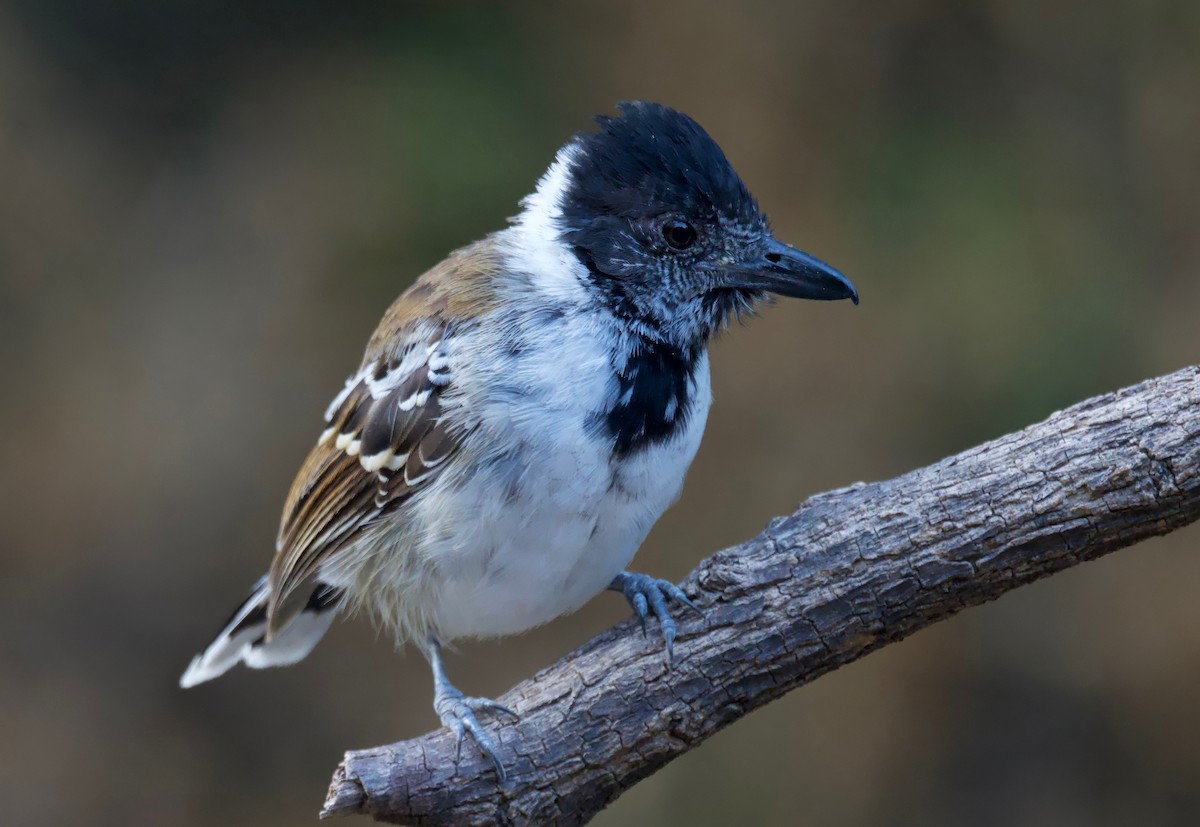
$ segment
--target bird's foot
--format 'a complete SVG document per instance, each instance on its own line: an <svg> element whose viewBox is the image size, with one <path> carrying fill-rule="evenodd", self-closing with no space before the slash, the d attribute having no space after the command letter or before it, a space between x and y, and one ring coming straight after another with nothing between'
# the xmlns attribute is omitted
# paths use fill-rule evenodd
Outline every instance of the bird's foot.
<svg viewBox="0 0 1200 827"><path fill-rule="evenodd" d="M498 754L497 746L492 738L479 722L475 713L503 714L519 721L519 716L511 709L491 699L466 696L454 686L446 682L438 686L434 701L434 707L443 725L456 734L456 762L460 759L464 735L469 732L481 750L492 763L501 782L506 781L506 772Z"/></svg>
<svg viewBox="0 0 1200 827"><path fill-rule="evenodd" d="M673 601L688 607L701 617L705 615L677 585L667 580L652 577L646 574L623 572L612 581L609 588L623 593L640 620L643 634L646 635L646 618L651 611L659 621L665 643L668 666L672 665L674 660L673 647L677 632L677 624L668 607L668 601Z"/></svg>

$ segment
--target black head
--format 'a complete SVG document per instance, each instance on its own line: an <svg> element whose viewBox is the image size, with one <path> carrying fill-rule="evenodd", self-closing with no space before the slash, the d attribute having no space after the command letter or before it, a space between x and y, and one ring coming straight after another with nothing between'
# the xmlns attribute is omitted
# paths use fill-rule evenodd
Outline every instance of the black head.
<svg viewBox="0 0 1200 827"><path fill-rule="evenodd" d="M641 324L650 333L683 347L702 343L735 311L749 306L766 292L816 299L858 298L853 286L836 270L775 240L758 205L715 141L691 118L668 107L650 102L621 103L619 117L597 116L600 131L578 135L559 156L568 166L559 200L558 235L588 269L590 283L617 314Z"/></svg>

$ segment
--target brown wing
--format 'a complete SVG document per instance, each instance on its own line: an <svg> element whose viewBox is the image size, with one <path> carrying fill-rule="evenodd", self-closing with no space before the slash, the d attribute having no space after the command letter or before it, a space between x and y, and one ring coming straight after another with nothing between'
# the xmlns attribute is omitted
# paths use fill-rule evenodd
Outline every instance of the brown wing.
<svg viewBox="0 0 1200 827"><path fill-rule="evenodd" d="M269 635L280 629L295 611L288 598L308 593L300 588L314 579L319 569L355 540L363 528L403 503L434 477L459 447L458 438L443 420L442 396L452 384L447 352L455 331L488 308L486 282L495 271L487 242L458 252L424 276L391 307L371 341L363 367L347 383L326 412L327 427L300 470L286 500L274 561L270 567Z"/></svg>
<svg viewBox="0 0 1200 827"><path fill-rule="evenodd" d="M328 426L301 469L287 499L270 576L270 632L276 631L290 616L288 598L316 575L317 569L353 540L363 527L404 501L429 480L459 446L442 419L441 396L451 379L444 367L438 371L438 350L445 345L441 332L413 342L403 356L392 364L380 359L353 377L327 414Z"/></svg>

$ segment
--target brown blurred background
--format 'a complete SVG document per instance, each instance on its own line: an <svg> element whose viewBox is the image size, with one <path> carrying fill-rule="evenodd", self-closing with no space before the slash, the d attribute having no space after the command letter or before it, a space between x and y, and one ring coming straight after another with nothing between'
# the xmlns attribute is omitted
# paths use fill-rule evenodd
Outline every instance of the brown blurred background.
<svg viewBox="0 0 1200 827"><path fill-rule="evenodd" d="M720 141L787 239L837 264L860 285L863 305L779 305L716 344L710 428L680 504L664 518L637 559L639 568L673 578L818 490L894 475L1031 422L1068 403L1200 360L1200 3L825 2L530 4L22 0L0 4L0 375L4 384L0 617L0 821L6 824L286 825L312 823L341 750L419 735L435 726L428 669L413 651L399 657L362 622L340 624L302 666L259 673L240 670L191 692L175 687L179 673L268 562L284 490L384 306L420 272L452 248L502 226L565 138L622 98L655 98L690 112ZM1098 825L1200 823L1200 530L1193 528L1053 578L921 633L759 711L625 795L597 824ZM496 695L628 613L612 595L523 638L463 647L448 666L469 693Z"/></svg>

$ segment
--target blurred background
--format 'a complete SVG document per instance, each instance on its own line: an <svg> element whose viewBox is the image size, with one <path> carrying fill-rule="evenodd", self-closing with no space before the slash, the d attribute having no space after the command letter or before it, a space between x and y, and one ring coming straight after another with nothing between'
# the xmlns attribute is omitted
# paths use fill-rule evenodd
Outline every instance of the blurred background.
<svg viewBox="0 0 1200 827"><path fill-rule="evenodd" d="M419 273L453 248L502 226L564 140L621 99L654 98L690 112L719 140L785 238L840 266L861 287L863 306L782 303L714 346L715 409L682 501L663 519L638 557L638 568L674 578L819 490L895 475L1032 422L1076 400L1200 361L1200 3L860 2L365 3L28 0L0 3L0 376L4 383L0 607L0 793L6 825L293 825L313 822L341 751L416 736L436 726L427 667L412 650L400 657L363 622L339 624L309 659L293 669L234 673L188 693L176 688L178 675L268 563L284 491L383 308ZM1197 824L1200 820L1200 528L1194 527L1044 581L916 635L758 711L625 795L596 824L1043 825ZM464 646L448 668L468 694L497 695L628 613L615 594L522 638Z"/></svg>

